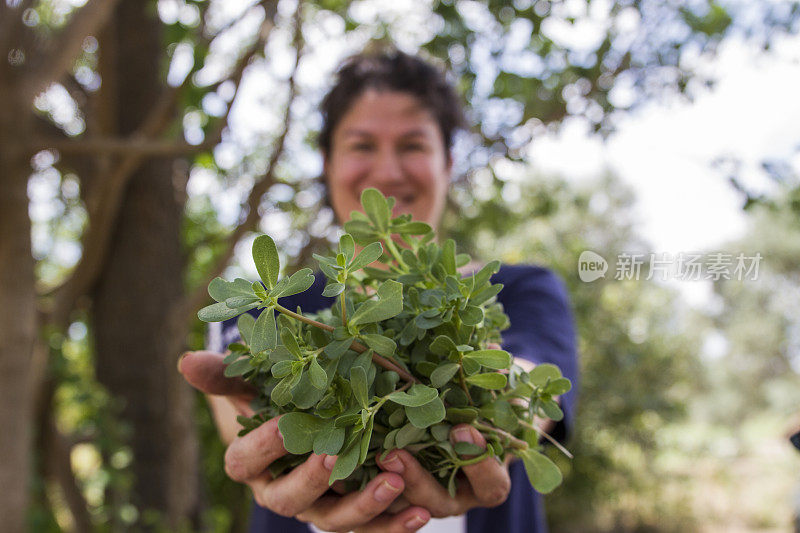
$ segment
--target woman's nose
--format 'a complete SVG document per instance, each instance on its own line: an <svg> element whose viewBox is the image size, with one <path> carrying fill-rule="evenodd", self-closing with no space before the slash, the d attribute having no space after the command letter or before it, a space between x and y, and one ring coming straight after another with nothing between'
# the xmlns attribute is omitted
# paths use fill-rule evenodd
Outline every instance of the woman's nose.
<svg viewBox="0 0 800 533"><path fill-rule="evenodd" d="M395 183L404 181L404 175L400 158L398 153L392 148L387 147L379 150L372 170L372 178L375 183Z"/></svg>

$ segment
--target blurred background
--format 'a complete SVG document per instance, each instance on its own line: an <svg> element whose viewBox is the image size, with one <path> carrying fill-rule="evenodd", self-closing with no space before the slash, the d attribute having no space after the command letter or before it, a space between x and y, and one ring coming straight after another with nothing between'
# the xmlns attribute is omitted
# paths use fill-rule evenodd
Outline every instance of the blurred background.
<svg viewBox="0 0 800 533"><path fill-rule="evenodd" d="M791 1L519 0L267 0L1 0L0 5L0 391L0 514L8 531L245 531L250 499L247 489L227 480L222 468L223 451L204 401L185 385L174 366L181 351L203 347L205 330L194 314L207 303L206 285L215 275L255 277L247 252L256 231L273 235L291 268L308 265L312 253L325 248L338 234L318 180L322 164L313 141L322 121L316 109L340 60L366 47L393 43L406 52L420 52L448 69L470 109L472 125L456 142L457 173L446 217L446 232L477 258L542 264L557 271L569 288L580 338L581 395L570 461L553 455L567 474L565 484L546 498L553 531L794 531L800 514L800 455L787 440L800 426L800 178L800 4ZM609 263L604 277L581 282L578 256L590 249ZM735 274L740 253L758 268ZM687 272L682 261L693 253L701 270ZM639 273L624 267L630 257L642 262Z"/></svg>

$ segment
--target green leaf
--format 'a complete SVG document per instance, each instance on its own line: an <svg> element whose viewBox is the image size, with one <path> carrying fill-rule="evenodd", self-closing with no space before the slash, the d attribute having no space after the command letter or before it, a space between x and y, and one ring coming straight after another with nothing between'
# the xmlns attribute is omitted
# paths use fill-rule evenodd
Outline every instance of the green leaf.
<svg viewBox="0 0 800 533"><path fill-rule="evenodd" d="M512 359L511 355L507 351L496 349L491 349L487 350L480 350L468 353L463 356L466 359L474 360L485 367L498 370L504 370L510 367Z"/></svg>
<svg viewBox="0 0 800 533"><path fill-rule="evenodd" d="M249 358L241 358L226 366L223 374L227 377L232 377L239 376L244 374L248 371L253 369Z"/></svg>
<svg viewBox="0 0 800 533"><path fill-rule="evenodd" d="M309 369L309 374L311 383L314 387L318 389L325 389L327 384L328 377L321 365L318 362L316 358L313 358L310 364Z"/></svg>
<svg viewBox="0 0 800 533"><path fill-rule="evenodd" d="M350 376L350 380L354 395L359 404L364 408L368 408L368 389L366 373L362 366L351 367Z"/></svg>
<svg viewBox="0 0 800 533"><path fill-rule="evenodd" d="M223 301L203 308L199 311L197 315L200 320L206 322L221 322L233 318L258 306L259 302L256 302L233 309L229 308Z"/></svg>
<svg viewBox="0 0 800 533"><path fill-rule="evenodd" d="M295 359L302 359L303 355L298 344L294 334L290 328L286 327L282 327L280 334L281 340L286 349L293 355Z"/></svg>
<svg viewBox="0 0 800 533"><path fill-rule="evenodd" d="M331 359L337 359L347 351L350 347L354 339L351 337L349 337L344 339L331 341L324 349L324 353Z"/></svg>
<svg viewBox="0 0 800 533"><path fill-rule="evenodd" d="M315 436L313 443L313 452L318 455L324 454L331 455L335 455L339 453L344 442L346 430L343 428L336 427L331 419Z"/></svg>
<svg viewBox="0 0 800 533"><path fill-rule="evenodd" d="M549 418L556 421L559 421L563 419L563 412L557 402L550 400L541 403L541 407L544 412L547 416Z"/></svg>
<svg viewBox="0 0 800 533"><path fill-rule="evenodd" d="M251 350L253 354L257 354L263 351L274 349L277 345L277 332L274 314L274 308L265 308L259 316L254 325L251 344Z"/></svg>
<svg viewBox="0 0 800 533"><path fill-rule="evenodd" d="M438 396L430 402L421 406L415 407L405 406L405 412L410 422L416 427L422 429L442 421L445 417L446 412L444 404Z"/></svg>
<svg viewBox="0 0 800 533"><path fill-rule="evenodd" d="M445 357L452 353L457 351L457 346L450 337L443 335L438 335L429 346L429 350L436 355L443 357Z"/></svg>
<svg viewBox="0 0 800 533"><path fill-rule="evenodd" d="M282 378L290 374L292 370L292 360L282 360L277 362L271 367L271 371L273 375L277 378Z"/></svg>
<svg viewBox="0 0 800 533"><path fill-rule="evenodd" d="M360 447L355 440L345 452L339 455L333 468L329 480L329 484L333 484L334 481L346 478L351 475L357 466L360 453Z"/></svg>
<svg viewBox="0 0 800 533"><path fill-rule="evenodd" d="M544 387L549 379L551 381L561 377L561 371L557 366L549 363L538 364L533 370L529 371L530 383L537 387Z"/></svg>
<svg viewBox="0 0 800 533"><path fill-rule="evenodd" d="M296 272L288 278L288 282L282 287L276 286L274 291L270 291L270 296L277 298L291 296L305 291L312 286L315 280L313 272L310 268L305 268Z"/></svg>
<svg viewBox="0 0 800 533"><path fill-rule="evenodd" d="M477 419L479 413L477 409L470 407L457 408L455 407L448 407L446 410L446 419L454 424L469 423Z"/></svg>
<svg viewBox="0 0 800 533"><path fill-rule="evenodd" d="M456 267L455 246L455 241L452 239L447 239L442 248L441 262L446 273L450 275L456 275L457 271Z"/></svg>
<svg viewBox="0 0 800 533"><path fill-rule="evenodd" d="M502 429L511 432L515 431L518 426L518 420L517 416L509 402L503 399L499 399L489 404L485 405L480 408L480 412L481 416L490 420L496 425Z"/></svg>
<svg viewBox="0 0 800 533"><path fill-rule="evenodd" d="M355 251L355 246L353 237L346 233L340 237L339 242L339 252L344 254L344 255L348 264L353 259Z"/></svg>
<svg viewBox="0 0 800 533"><path fill-rule="evenodd" d="M223 302L228 299L234 297L255 297L255 295L250 282L241 278L238 278L231 282L219 277L212 279L208 286L208 293L216 302Z"/></svg>
<svg viewBox="0 0 800 533"><path fill-rule="evenodd" d="M449 440L449 434L452 427L450 424L444 423L432 426L429 430L432 436L436 441L445 442Z"/></svg>
<svg viewBox="0 0 800 533"><path fill-rule="evenodd" d="M291 454L301 455L312 451L314 439L317 433L322 427L324 421L308 413L298 412L292 412L282 415L278 422L279 429L283 439L284 448Z"/></svg>
<svg viewBox="0 0 800 533"><path fill-rule="evenodd" d="M381 355L385 356L389 356L393 355L396 349L396 343L390 338L377 334L362 334L361 337L367 345L370 348Z"/></svg>
<svg viewBox="0 0 800 533"><path fill-rule="evenodd" d="M479 455L485 452L486 450L478 445L473 443L465 442L457 442L452 446L455 452L460 455Z"/></svg>
<svg viewBox="0 0 800 533"><path fill-rule="evenodd" d="M373 430L374 424L374 417L370 416L361 437L359 460L359 464L363 463L366 459L369 450L370 442Z"/></svg>
<svg viewBox="0 0 800 533"><path fill-rule="evenodd" d="M322 296L327 297L333 297L337 296L342 293L345 289L345 285L341 283L335 282L329 282L325 287L323 291Z"/></svg>
<svg viewBox="0 0 800 533"><path fill-rule="evenodd" d="M397 448L403 448L411 444L418 442L423 439L426 434L426 430L415 427L413 424L409 423L400 428L395 436L395 444Z"/></svg>
<svg viewBox="0 0 800 533"><path fill-rule="evenodd" d="M326 392L324 388L318 388L313 385L311 380L310 373L303 371L296 375L297 382L292 389L292 402L297 408L302 410L309 409L316 405L321 399ZM301 369L303 368L302 363L298 362Z"/></svg>
<svg viewBox="0 0 800 533"><path fill-rule="evenodd" d="M417 221L413 221L400 224L393 225L391 229L392 233L395 233L403 235L422 235L432 231L432 227L423 222Z"/></svg>
<svg viewBox="0 0 800 533"><path fill-rule="evenodd" d="M402 311L403 303L402 284L392 280L386 280L379 288L376 294L378 299L376 300L368 300L360 305L349 321L349 325L365 324L377 322L394 317Z"/></svg>
<svg viewBox="0 0 800 533"><path fill-rule="evenodd" d="M292 385L293 376L290 374L284 377L274 388L271 393L271 398L279 407L287 404L291 401L292 397L291 391L293 384Z"/></svg>
<svg viewBox="0 0 800 533"><path fill-rule="evenodd" d="M569 379L562 377L553 380L544 388L544 392L552 395L557 396L563 394L567 392L571 389L571 383Z"/></svg>
<svg viewBox="0 0 800 533"><path fill-rule="evenodd" d="M438 392L436 389L419 384L416 384L411 386L407 392L403 391L394 392L388 396L388 399L403 406L412 407L418 407L428 403L438 396Z"/></svg>
<svg viewBox="0 0 800 533"><path fill-rule="evenodd" d="M470 304L477 306L482 304L489 300L498 294L502 290L503 286L502 284L494 284L479 291L471 296L469 300Z"/></svg>
<svg viewBox="0 0 800 533"><path fill-rule="evenodd" d="M368 221L358 220L350 220L344 224L344 230L349 234L351 234L355 241L361 244L365 243L369 243L376 240L379 236L377 232L371 226ZM354 211L351 216L358 212Z"/></svg>
<svg viewBox="0 0 800 533"><path fill-rule="evenodd" d="M430 377L432 387L440 388L446 384L458 371L460 365L456 363L446 363L437 367L432 373Z"/></svg>
<svg viewBox="0 0 800 533"><path fill-rule="evenodd" d="M560 485L562 481L562 474L556 465L546 456L532 449L529 449L519 454L523 461L528 478L532 486L541 493L545 494L550 492Z"/></svg>
<svg viewBox="0 0 800 533"><path fill-rule="evenodd" d="M484 373L466 377L466 381L471 384L486 389L491 389L495 390L504 388L507 382L507 378L506 375L498 373Z"/></svg>
<svg viewBox="0 0 800 533"><path fill-rule="evenodd" d="M239 331L243 341L248 345L250 345L253 330L255 323L255 319L250 313L245 313L240 315L237 321L237 327Z"/></svg>
<svg viewBox="0 0 800 533"><path fill-rule="evenodd" d="M258 273L262 280L266 285L268 289L274 288L278 280L280 265L278 252L274 240L267 235L260 235L254 240L252 248L252 253Z"/></svg>
<svg viewBox="0 0 800 533"><path fill-rule="evenodd" d="M363 268L372 263L380 258L383 252L383 248L380 242L373 242L365 247L348 266L348 271L352 272Z"/></svg>
<svg viewBox="0 0 800 533"><path fill-rule="evenodd" d="M361 195L361 203L364 209L364 212L375 227L381 232L386 232L388 228L391 215L391 211L388 203L385 197L375 188L366 188Z"/></svg>
<svg viewBox="0 0 800 533"><path fill-rule="evenodd" d="M465 309L458 312L463 324L469 326L473 326L479 324L483 320L484 314L483 310L479 307L471 305L467 305Z"/></svg>
<svg viewBox="0 0 800 533"><path fill-rule="evenodd" d="M259 301L253 294L249 296L237 296L226 299L225 302L226 306L232 309L235 309Z"/></svg>

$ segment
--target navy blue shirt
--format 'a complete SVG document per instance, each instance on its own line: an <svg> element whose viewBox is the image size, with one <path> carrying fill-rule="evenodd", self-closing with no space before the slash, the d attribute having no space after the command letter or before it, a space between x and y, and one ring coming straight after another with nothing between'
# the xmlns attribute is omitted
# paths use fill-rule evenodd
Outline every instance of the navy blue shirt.
<svg viewBox="0 0 800 533"><path fill-rule="evenodd" d="M560 398L565 419L558 423L553 433L555 437L562 441L566 438L573 418L578 372L575 330L568 297L563 282L552 272L542 267L526 265L503 265L491 281L505 285L497 297L510 319L510 328L503 332L503 348L516 357L521 357L535 363L552 363L558 366L564 375L572 381L574 389ZM547 531L541 495L531 488L521 461L514 461L509 467L512 486L508 499L502 505L492 508L477 508L466 513L467 533L498 531L509 533L543 533ZM309 527L295 519L282 517L254 504L250 527L251 533L279 532L284 533L309 533ZM335 300L321 296L325 281L324 276L319 275L311 289L293 297L286 298L280 303L291 310L299 306L305 311L314 312L332 305ZM209 349L223 351L225 345L239 338L234 319L224 323L221 331L212 332L209 342Z"/></svg>

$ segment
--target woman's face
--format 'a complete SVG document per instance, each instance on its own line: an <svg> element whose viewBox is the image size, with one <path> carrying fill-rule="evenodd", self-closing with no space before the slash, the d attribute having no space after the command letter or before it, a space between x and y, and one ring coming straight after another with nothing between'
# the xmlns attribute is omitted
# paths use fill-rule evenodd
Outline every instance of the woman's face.
<svg viewBox="0 0 800 533"><path fill-rule="evenodd" d="M338 220L347 221L352 210L361 210L360 195L365 188L375 187L386 196L395 196L394 216L410 212L414 219L426 222L436 228L443 211L453 163L445 148L442 133L436 121L415 97L403 92L369 89L358 97L333 131L331 149L324 162L331 203Z"/></svg>

